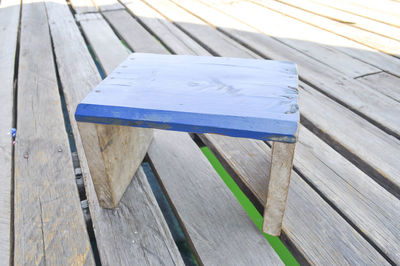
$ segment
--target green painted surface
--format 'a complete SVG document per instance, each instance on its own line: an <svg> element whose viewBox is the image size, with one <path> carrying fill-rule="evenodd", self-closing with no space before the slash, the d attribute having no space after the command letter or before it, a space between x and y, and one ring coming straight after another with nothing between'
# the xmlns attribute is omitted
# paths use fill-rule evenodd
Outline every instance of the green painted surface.
<svg viewBox="0 0 400 266"><path fill-rule="evenodd" d="M202 147L201 149L219 175L232 192L252 220L255 224L261 231L263 221L263 217L257 210L226 171L223 167L219 161L211 151L206 147ZM266 234L264 234L265 237L270 244L285 264L286 265L299 265L299 264L290 252L284 245L278 237L273 236Z"/></svg>

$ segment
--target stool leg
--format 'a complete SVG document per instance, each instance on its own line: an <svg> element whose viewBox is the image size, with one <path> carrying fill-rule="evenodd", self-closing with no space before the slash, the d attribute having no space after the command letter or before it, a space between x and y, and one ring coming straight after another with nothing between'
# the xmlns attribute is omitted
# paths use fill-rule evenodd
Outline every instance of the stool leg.
<svg viewBox="0 0 400 266"><path fill-rule="evenodd" d="M279 236L281 231L282 222L285 210L293 162L295 147L295 143L289 143L273 142L272 149L270 174L268 182L267 193L267 199L264 212L263 232L275 236Z"/></svg>
<svg viewBox="0 0 400 266"><path fill-rule="evenodd" d="M153 134L152 129L141 128L113 125L104 125L80 122L78 126L91 176L100 206L104 208L115 208L126 190L146 154L152 139Z"/></svg>

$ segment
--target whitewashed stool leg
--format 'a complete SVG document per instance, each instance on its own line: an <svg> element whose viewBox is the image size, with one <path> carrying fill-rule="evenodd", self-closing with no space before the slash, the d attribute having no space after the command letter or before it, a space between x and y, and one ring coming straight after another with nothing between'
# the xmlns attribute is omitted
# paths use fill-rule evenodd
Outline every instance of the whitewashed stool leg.
<svg viewBox="0 0 400 266"><path fill-rule="evenodd" d="M263 232L275 236L279 236L281 231L282 222L285 210L293 162L295 147L295 143L291 143L273 142L271 160L271 165L267 191L267 199L264 213Z"/></svg>
<svg viewBox="0 0 400 266"><path fill-rule="evenodd" d="M78 125L81 138L93 182L100 206L104 208L115 208L126 190L146 154L154 133L151 129L113 125L105 125L79 122Z"/></svg>

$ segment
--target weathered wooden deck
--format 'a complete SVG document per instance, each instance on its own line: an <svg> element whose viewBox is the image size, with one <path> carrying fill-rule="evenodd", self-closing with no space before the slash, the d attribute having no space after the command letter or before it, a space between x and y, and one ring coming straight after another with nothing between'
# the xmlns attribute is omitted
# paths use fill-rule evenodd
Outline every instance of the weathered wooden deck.
<svg viewBox="0 0 400 266"><path fill-rule="evenodd" d="M300 263L323 265L365 264L370 265L400 264L400 2L388 0L306 0L244 0L240 1L198 0L92 0L29 0L25 1L1 0L0 8L0 263L22 265L160 265L184 265L183 260L142 168L140 168L117 209L106 210L99 207L78 130L73 115L78 102L132 52L164 53L259 58L294 61L298 65L300 76L299 100L302 118L287 206L281 239ZM266 142L205 134L194 140L189 134L158 130L148 153L147 159L174 211L198 262L207 265L260 265L281 264L280 259L247 215L200 150L198 145L208 145L259 211L263 212L271 147ZM17 129L15 144L8 133L12 127Z"/></svg>

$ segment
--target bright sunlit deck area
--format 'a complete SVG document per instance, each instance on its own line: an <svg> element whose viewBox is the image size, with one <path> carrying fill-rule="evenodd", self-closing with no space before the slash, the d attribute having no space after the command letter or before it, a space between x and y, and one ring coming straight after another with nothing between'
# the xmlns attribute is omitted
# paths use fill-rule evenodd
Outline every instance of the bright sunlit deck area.
<svg viewBox="0 0 400 266"><path fill-rule="evenodd" d="M395 0L304 0L30 0L24 1L0 0L0 264L39 265L274 265L299 263L303 265L400 265L400 2ZM189 134L181 132L156 131L145 159L116 209L103 209L99 205L74 114L78 103L133 52L146 53L269 59L296 62L299 75L298 99L301 117L286 210L279 239L266 236L259 230L266 200L266 190L270 165L271 143L263 140L235 138L214 134ZM288 259L279 246L281 240L293 257Z"/></svg>

